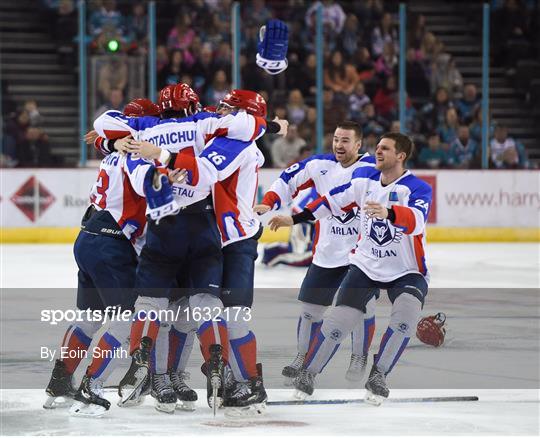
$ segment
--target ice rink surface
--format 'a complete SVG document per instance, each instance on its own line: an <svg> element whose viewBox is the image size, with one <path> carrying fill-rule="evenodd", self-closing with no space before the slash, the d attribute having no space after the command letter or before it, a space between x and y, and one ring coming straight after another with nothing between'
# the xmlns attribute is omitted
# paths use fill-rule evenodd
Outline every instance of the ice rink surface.
<svg viewBox="0 0 540 438"><path fill-rule="evenodd" d="M45 398L43 389L1 389L1 435L199 435L203 436L232 435L268 436L275 435L534 435L540 435L540 412L538 378L523 377L524 357L537 366L540 338L539 297L540 279L540 248L538 244L429 244L427 258L431 272L431 288L461 288L447 295L435 291L428 296L424 314L441 311L449 313L449 336L443 348L433 349L413 342L390 377L391 398L435 396L474 395L480 397L478 402L416 403L387 403L377 408L360 403L356 404L306 406L269 406L265 415L255 419L235 421L226 418L222 412L214 419L200 391L197 411L193 413L177 411L173 416L155 412L150 399L139 408L121 409L115 406L116 396L110 392L111 410L101 419L70 418L65 410L45 411L41 406ZM24 310L42 288L76 288L76 269L70 245L2 245L0 249L2 288L27 288L16 301L2 302L2 330L16 326L33 328ZM261 312L261 321L268 318L257 307L273 310L279 301L283 326L276 327L274 332L258 334L260 357L265 366L268 386L273 387L282 366L294 355L297 308L295 293L305 273L304 269L281 267L270 269L258 265L255 284L259 288L284 288L281 296L263 295L255 300L255 316ZM9 388L9 381L19 367L28 369L39 387L44 388L50 375L51 363L36 360L21 346L6 346L3 341L1 356L1 388ZM316 389L313 399L363 398L363 391L360 385L353 389ZM385 295L377 309L377 331L372 348L376 352L381 333L388 321L389 307ZM345 370L350 349L348 345L342 347L330 365ZM291 390L270 389L270 400L287 400L291 398ZM493 371L484 372L481 364L469 359L484 350L483 360L491 360ZM441 382L440 389L394 389L421 387L426 380ZM194 350L188 369L195 375L200 353ZM193 386L201 388L202 379L192 378ZM454 379L458 389L452 389L446 380ZM425 365L436 360L444 364L438 367ZM497 289L492 295L485 295L490 288ZM328 383L322 374L320 384ZM52 338L45 341L53 345L56 341Z"/></svg>

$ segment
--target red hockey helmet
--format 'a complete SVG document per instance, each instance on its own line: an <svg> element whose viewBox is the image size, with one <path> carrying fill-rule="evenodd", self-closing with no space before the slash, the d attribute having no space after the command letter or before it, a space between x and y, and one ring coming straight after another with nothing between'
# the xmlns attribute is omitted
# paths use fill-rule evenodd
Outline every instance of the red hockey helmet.
<svg viewBox="0 0 540 438"><path fill-rule="evenodd" d="M249 114L265 118L267 114L267 104L263 97L258 93L248 90L235 89L228 93L220 103L221 104L226 104L232 107L243 109Z"/></svg>
<svg viewBox="0 0 540 438"><path fill-rule="evenodd" d="M159 106L162 112L170 110L177 111L185 110L188 116L197 112L200 104L198 95L193 90L190 86L184 83L180 83L173 85L169 85L160 90L158 101Z"/></svg>
<svg viewBox="0 0 540 438"><path fill-rule="evenodd" d="M133 100L126 105L123 110L123 114L127 116L133 117L152 116L159 116L160 112L159 106L148 99L143 98L139 98Z"/></svg>

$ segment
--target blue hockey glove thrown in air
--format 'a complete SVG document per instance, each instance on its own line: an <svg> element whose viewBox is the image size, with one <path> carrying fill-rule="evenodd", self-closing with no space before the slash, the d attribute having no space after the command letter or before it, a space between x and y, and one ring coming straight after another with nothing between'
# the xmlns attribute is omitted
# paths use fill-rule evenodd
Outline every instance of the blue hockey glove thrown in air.
<svg viewBox="0 0 540 438"><path fill-rule="evenodd" d="M178 213L180 208L174 197L171 186L166 175L160 173L156 171L155 167L151 167L146 174L144 180L144 190L147 201L148 210L148 214L152 220L159 224L159 221L165 217L174 215Z"/></svg>
<svg viewBox="0 0 540 438"><path fill-rule="evenodd" d="M286 69L288 65L287 57L288 43L288 28L287 24L280 20L272 19L267 21L266 25L261 27L259 32L258 51L256 58L257 65L262 68L270 74L274 75L280 73Z"/></svg>

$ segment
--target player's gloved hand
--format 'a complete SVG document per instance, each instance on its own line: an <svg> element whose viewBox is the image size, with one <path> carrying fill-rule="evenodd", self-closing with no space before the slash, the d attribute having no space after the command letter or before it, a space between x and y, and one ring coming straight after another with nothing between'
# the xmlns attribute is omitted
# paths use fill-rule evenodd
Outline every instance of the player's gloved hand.
<svg viewBox="0 0 540 438"><path fill-rule="evenodd" d="M144 178L144 190L147 201L148 209L148 214L151 220L153 220L159 225L159 221L165 217L175 215L179 212L180 207L174 197L167 175L159 172L152 165L149 169Z"/></svg>
<svg viewBox="0 0 540 438"><path fill-rule="evenodd" d="M442 345L444 341L446 332L445 326L446 316L444 313L440 312L435 315L422 318L419 322L417 326L416 336L417 336L419 340L426 344L438 347Z"/></svg>
<svg viewBox="0 0 540 438"><path fill-rule="evenodd" d="M288 42L288 28L287 24L280 20L272 19L267 21L266 25L260 28L258 42L258 52L256 56L256 62L258 66L262 68L268 73L273 75L279 74L287 68L288 64L287 58Z"/></svg>

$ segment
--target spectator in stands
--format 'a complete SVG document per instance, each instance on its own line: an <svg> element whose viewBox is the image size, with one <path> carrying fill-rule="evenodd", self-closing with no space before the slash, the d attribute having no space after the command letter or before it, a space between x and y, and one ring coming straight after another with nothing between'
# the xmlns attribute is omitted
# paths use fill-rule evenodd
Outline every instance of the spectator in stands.
<svg viewBox="0 0 540 438"><path fill-rule="evenodd" d="M373 103L369 103L364 106L360 120L362 126L363 132L371 132L378 136L382 134L389 129L389 124L387 120L380 116L376 114L375 109Z"/></svg>
<svg viewBox="0 0 540 438"><path fill-rule="evenodd" d="M11 137L15 145L21 144L25 139L27 129L30 127L30 117L27 111L23 109L23 110L15 114L7 121L6 126L6 131L7 135Z"/></svg>
<svg viewBox="0 0 540 438"><path fill-rule="evenodd" d="M219 45L217 50L214 55L214 63L216 69L220 69L226 71L231 71L232 50L230 44L226 41L222 41Z"/></svg>
<svg viewBox="0 0 540 438"><path fill-rule="evenodd" d="M397 68L398 60L393 42L390 41L385 43L383 49L383 53L377 59L375 63L375 70L378 75L384 80L393 74L395 69Z"/></svg>
<svg viewBox="0 0 540 438"><path fill-rule="evenodd" d="M183 53L184 62L191 67L195 61L195 57L190 51L191 45L195 36L195 32L191 27L192 22L188 14L179 14L176 19L175 26L170 31L167 38L167 47L169 50L180 49Z"/></svg>
<svg viewBox="0 0 540 438"><path fill-rule="evenodd" d="M334 131L337 124L345 119L347 113L344 105L335 99L334 92L330 89L325 89L323 95L324 117L324 129L325 133Z"/></svg>
<svg viewBox="0 0 540 438"><path fill-rule="evenodd" d="M350 2L348 6L353 9L355 14L359 19L359 20L366 29L372 29L381 19L383 15L384 11L384 7L383 0L366 0L362 1ZM368 37L370 36L366 35Z"/></svg>
<svg viewBox="0 0 540 438"><path fill-rule="evenodd" d="M161 73L169 63L169 55L166 47L165 46L160 44L161 45L157 45L156 50L156 69L158 78L159 78Z"/></svg>
<svg viewBox="0 0 540 438"><path fill-rule="evenodd" d="M315 107L307 107L306 117L302 123L298 127L299 136L305 140L308 145L315 145L316 125L317 113Z"/></svg>
<svg viewBox="0 0 540 438"><path fill-rule="evenodd" d="M408 26L408 30L407 43L408 47L413 48L415 51L420 49L423 40L426 33L426 18L423 14L418 14L412 21L412 25Z"/></svg>
<svg viewBox="0 0 540 438"><path fill-rule="evenodd" d="M168 65L163 69L159 76L160 89L167 85L174 84L181 82L181 76L186 73L189 73L189 69L183 60L183 51L179 49L176 49L171 52L170 57L170 61Z"/></svg>
<svg viewBox="0 0 540 438"><path fill-rule="evenodd" d="M449 91L452 98L456 98L460 96L463 88L463 79L461 74L455 64L455 60L450 54L442 53L437 56L435 61L432 65L431 74L431 88L432 92L436 92L436 90L442 87Z"/></svg>
<svg viewBox="0 0 540 438"><path fill-rule="evenodd" d="M420 115L422 126L422 130L430 132L436 130L438 126L443 124L445 120L447 111L450 108L454 106L450 99L448 92L445 88L442 87L437 89L433 101L428 103L421 108Z"/></svg>
<svg viewBox="0 0 540 438"><path fill-rule="evenodd" d="M473 139L480 145L482 141L482 109L480 105L474 110L473 121L470 126L470 134ZM490 116L489 118L490 122L489 124L488 135L490 139L494 136L495 125Z"/></svg>
<svg viewBox="0 0 540 438"><path fill-rule="evenodd" d="M444 150L438 133L434 131L428 135L428 146L421 149L417 159L418 167L423 168L437 169L447 167L450 157L449 152Z"/></svg>
<svg viewBox="0 0 540 438"><path fill-rule="evenodd" d="M480 99L478 95L476 86L471 83L467 83L464 88L463 98L459 99L455 101L455 106L458 112L461 121L468 124L472 121L475 109L480 106Z"/></svg>
<svg viewBox="0 0 540 438"><path fill-rule="evenodd" d="M392 14L385 12L378 26L373 29L371 37L372 51L373 57L377 58L383 54L384 46L387 43L392 43L394 46L394 52L397 53L398 49L397 43L398 41L398 37L396 29L392 21Z"/></svg>
<svg viewBox="0 0 540 438"><path fill-rule="evenodd" d="M371 100L365 92L365 87L363 83L359 81L356 85L354 92L349 96L348 104L349 108L348 119L358 121L361 117L362 112L365 106L371 102Z"/></svg>
<svg viewBox="0 0 540 438"><path fill-rule="evenodd" d="M306 145L301 148L300 149L299 154L295 161L297 162L300 161L307 159L311 156L313 155L313 147L309 145ZM294 164L294 162L289 164Z"/></svg>
<svg viewBox="0 0 540 438"><path fill-rule="evenodd" d="M124 50L129 42L129 36L126 27L125 19L117 9L116 0L103 0L101 8L93 13L90 18L90 33L94 39L93 44L96 50L100 51L104 51L109 40L117 40L122 45Z"/></svg>
<svg viewBox="0 0 540 438"><path fill-rule="evenodd" d="M426 32L423 38L420 50L424 64L428 77L432 76L431 75L432 64L434 63L439 52L441 48L439 42L433 33L429 32Z"/></svg>
<svg viewBox="0 0 540 438"><path fill-rule="evenodd" d="M373 60L371 58L369 51L366 47L362 46L358 50L355 55L353 61L357 71L359 80L363 82L366 87L366 90L376 86L375 68ZM375 90L373 88L373 93L367 93L373 95Z"/></svg>
<svg viewBox="0 0 540 438"><path fill-rule="evenodd" d="M37 127L42 125L43 119L40 113L37 104L38 103L34 100L29 100L24 103L24 109L28 114L30 122L30 126L32 126Z"/></svg>
<svg viewBox="0 0 540 438"><path fill-rule="evenodd" d="M54 162L47 137L39 128L33 127L29 127L26 131L24 140L17 144L16 156L17 154L18 167L50 167Z"/></svg>
<svg viewBox="0 0 540 438"><path fill-rule="evenodd" d="M258 27L266 24L267 20L272 19L272 14L265 4L265 0L252 0L246 4L243 15L244 22L252 22Z"/></svg>
<svg viewBox="0 0 540 438"><path fill-rule="evenodd" d="M124 106L125 106L124 95L121 89L117 88L110 89L108 100L100 107L96 111L94 115L94 119L95 119L106 111L113 110L122 111Z"/></svg>
<svg viewBox="0 0 540 438"><path fill-rule="evenodd" d="M361 43L361 30L359 26L358 18L353 14L348 14L345 22L344 29L338 41L338 48L344 55L347 60L351 60L353 56L358 49Z"/></svg>
<svg viewBox="0 0 540 438"><path fill-rule="evenodd" d="M470 136L469 126L465 125L460 125L458 129L458 135L451 144L450 154L451 152L451 167L455 168L466 169L477 167L477 163L478 145Z"/></svg>
<svg viewBox="0 0 540 438"><path fill-rule="evenodd" d="M286 137L278 137L272 144L271 150L274 166L280 168L285 168L297 161L301 148L305 146L306 144L305 140L299 137L298 133L298 129L296 125L290 123Z"/></svg>
<svg viewBox="0 0 540 438"><path fill-rule="evenodd" d="M384 86L379 88L374 96L373 101L377 114L384 118L389 122L393 119L395 119L397 114L397 81L395 76L391 75L386 80Z"/></svg>
<svg viewBox="0 0 540 438"><path fill-rule="evenodd" d="M315 96L316 92L316 58L315 54L311 53L307 56L301 72L301 76L298 78L299 82L298 87L301 91L304 98L309 99L314 103Z"/></svg>
<svg viewBox="0 0 540 438"><path fill-rule="evenodd" d="M305 17L305 21L308 28L315 29L316 13L319 5L322 3L323 9L322 13L323 17L323 25L326 31L333 37L340 34L342 32L345 22L346 16L341 6L333 0L315 1L307 11Z"/></svg>
<svg viewBox="0 0 540 438"><path fill-rule="evenodd" d="M496 168L528 168L529 165L525 149L522 143L513 138L508 136L508 129L506 125L499 124L495 127L494 136L490 143L490 157L493 164Z"/></svg>
<svg viewBox="0 0 540 438"><path fill-rule="evenodd" d="M411 98L420 98L427 99L430 95L430 86L424 67L417 59L415 48L410 48L407 50L406 73L406 89Z"/></svg>
<svg viewBox="0 0 540 438"><path fill-rule="evenodd" d="M362 152L364 153L368 153L373 156L375 155L375 151L377 146L378 140L379 135L374 132L375 131L371 131L365 132L364 130L365 134L362 143Z"/></svg>
<svg viewBox="0 0 540 438"><path fill-rule="evenodd" d="M123 56L114 55L107 57L107 60L100 66L98 73L98 88L102 101L110 99L111 89L118 89L123 93L125 93L128 80L128 70L127 63Z"/></svg>
<svg viewBox="0 0 540 438"><path fill-rule="evenodd" d="M142 2L138 2L132 5L132 12L127 19L127 28L131 33L132 48L142 54L146 53L147 26L148 20L146 13L146 8Z"/></svg>
<svg viewBox="0 0 540 438"><path fill-rule="evenodd" d="M194 89L200 94L205 92L209 84L210 79L216 69L213 60L212 45L208 42L203 44L202 48L198 57L191 70L193 77ZM246 80L244 74L242 79Z"/></svg>
<svg viewBox="0 0 540 438"><path fill-rule="evenodd" d="M54 23L53 32L59 55L63 64L67 64L72 61L71 57L74 51L74 39L77 34L78 29L77 20L77 15L73 1L74 0L60 0L58 6Z"/></svg>
<svg viewBox="0 0 540 438"><path fill-rule="evenodd" d="M447 109L446 114L445 121L437 127L437 131L441 138L442 142L450 144L455 140L458 134L459 120L457 112L455 108L452 107Z"/></svg>
<svg viewBox="0 0 540 438"><path fill-rule="evenodd" d="M393 120L390 125L390 127L389 131L393 133L397 133L401 132L401 125L399 120Z"/></svg>
<svg viewBox="0 0 540 438"><path fill-rule="evenodd" d="M335 93L335 98L341 101L345 101L347 97L351 94L358 80L358 77L353 66L344 62L342 53L336 50L332 55L328 66L324 72L324 83L325 87L329 88Z"/></svg>
<svg viewBox="0 0 540 438"><path fill-rule="evenodd" d="M304 102L302 94L300 90L294 88L289 94L287 108L288 121L293 124L298 125L303 122L306 117L307 107Z"/></svg>
<svg viewBox="0 0 540 438"><path fill-rule="evenodd" d="M212 13L208 18L205 24L202 29L202 41L210 43L213 49L218 47L219 43L224 40L228 37L227 33L225 32L224 25L221 21L219 15L216 13Z"/></svg>
<svg viewBox="0 0 540 438"><path fill-rule="evenodd" d="M213 80L207 90L205 97L204 105L215 105L221 101L230 90L230 83L228 82L226 73L222 70L217 70L214 75Z"/></svg>

